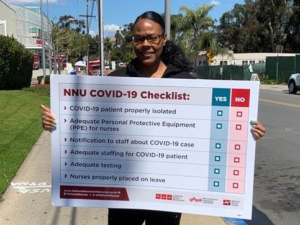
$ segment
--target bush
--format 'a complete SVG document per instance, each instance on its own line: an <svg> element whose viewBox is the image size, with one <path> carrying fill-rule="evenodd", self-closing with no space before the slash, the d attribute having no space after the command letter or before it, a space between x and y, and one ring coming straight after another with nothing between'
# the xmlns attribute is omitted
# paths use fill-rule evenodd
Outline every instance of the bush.
<svg viewBox="0 0 300 225"><path fill-rule="evenodd" d="M44 84L50 84L50 75L46 75L45 78ZM39 84L41 84L43 80L44 76L37 76L38 85Z"/></svg>
<svg viewBox="0 0 300 225"><path fill-rule="evenodd" d="M44 84L50 84L50 76L48 75L44 77L46 78L45 79Z"/></svg>
<svg viewBox="0 0 300 225"><path fill-rule="evenodd" d="M31 52L25 49L25 47L21 44L14 38L1 35L0 36L0 90L7 90L20 89L26 87L30 87L31 83L32 74L33 56Z"/></svg>
<svg viewBox="0 0 300 225"><path fill-rule="evenodd" d="M38 85L39 83L40 85L43 79L43 76L37 76Z"/></svg>

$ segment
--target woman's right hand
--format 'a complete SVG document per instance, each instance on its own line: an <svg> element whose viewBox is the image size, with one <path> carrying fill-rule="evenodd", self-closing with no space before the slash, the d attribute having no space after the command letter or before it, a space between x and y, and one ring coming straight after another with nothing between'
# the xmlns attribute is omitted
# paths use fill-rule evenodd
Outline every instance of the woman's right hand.
<svg viewBox="0 0 300 225"><path fill-rule="evenodd" d="M51 113L50 108L47 107L43 105L41 105L41 107L43 111L42 119L42 123L44 130L51 131L56 127L56 124L54 115Z"/></svg>

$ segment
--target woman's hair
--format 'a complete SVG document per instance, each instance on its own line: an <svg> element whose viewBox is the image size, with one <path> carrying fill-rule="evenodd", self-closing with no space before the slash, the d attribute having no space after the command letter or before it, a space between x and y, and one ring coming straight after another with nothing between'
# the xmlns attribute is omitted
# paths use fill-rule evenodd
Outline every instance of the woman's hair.
<svg viewBox="0 0 300 225"><path fill-rule="evenodd" d="M186 58L184 53L176 44L169 40L167 40L164 47L163 46L163 51L161 57L161 59L166 65L171 64L182 70L186 71L191 72L193 69L189 62ZM148 11L141 14L141 15L137 17L134 23L134 27L140 19L147 19L152 21L160 25L162 29L163 33L165 33L165 24L164 20L161 15L153 11Z"/></svg>

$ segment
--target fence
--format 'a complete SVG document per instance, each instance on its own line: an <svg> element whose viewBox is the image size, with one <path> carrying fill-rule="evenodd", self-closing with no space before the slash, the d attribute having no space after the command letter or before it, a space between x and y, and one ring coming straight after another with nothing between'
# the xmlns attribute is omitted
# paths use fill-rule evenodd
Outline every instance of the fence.
<svg viewBox="0 0 300 225"><path fill-rule="evenodd" d="M293 56L278 56L266 57L266 63L262 63L252 64L253 73L256 73L260 75L266 75L268 79L272 79L278 83L287 82L291 74L296 73L300 73L300 55ZM249 69L249 65L238 66L234 65L222 65L224 66L218 65L220 66L199 66L197 69L197 79L212 79L235 80L250 80L251 76L251 73Z"/></svg>
<svg viewBox="0 0 300 225"><path fill-rule="evenodd" d="M197 78L200 79L212 79L231 80L250 80L251 76L251 73L248 65L241 66L231 65L224 65L222 66L199 66L197 69Z"/></svg>
<svg viewBox="0 0 300 225"><path fill-rule="evenodd" d="M270 80L271 79L275 80L278 82L287 82L291 74L295 73L300 72L300 55L295 55L295 57L291 56L287 57L267 57L266 62L266 74Z"/></svg>

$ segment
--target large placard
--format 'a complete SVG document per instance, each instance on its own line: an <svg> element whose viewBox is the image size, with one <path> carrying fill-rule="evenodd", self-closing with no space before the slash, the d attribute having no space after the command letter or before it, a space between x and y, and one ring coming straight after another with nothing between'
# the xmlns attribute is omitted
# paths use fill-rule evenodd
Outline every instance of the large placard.
<svg viewBox="0 0 300 225"><path fill-rule="evenodd" d="M255 140L252 135L250 121L257 119L259 88L259 82L181 79L159 79L137 78L74 76L51 75L51 109L56 118L57 127L52 133L52 198L54 206L124 208L149 209L250 219L252 212L253 182L254 176Z"/></svg>

